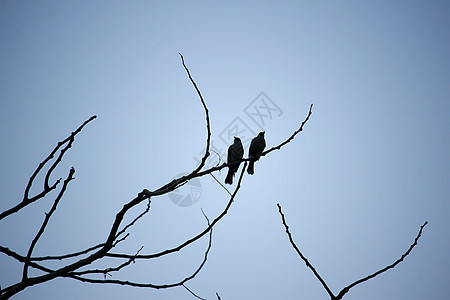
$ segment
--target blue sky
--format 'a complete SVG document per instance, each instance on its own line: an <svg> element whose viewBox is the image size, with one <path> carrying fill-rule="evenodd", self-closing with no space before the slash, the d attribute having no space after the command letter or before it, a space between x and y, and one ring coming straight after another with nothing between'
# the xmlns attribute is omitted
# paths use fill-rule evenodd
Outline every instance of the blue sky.
<svg viewBox="0 0 450 300"><path fill-rule="evenodd" d="M144 188L156 189L177 175L194 169L205 145L206 132L203 108L181 65L177 52L181 52L209 107L213 142L219 151L227 151L220 134L238 117L254 132L261 130L245 111L262 91L280 110L264 123L268 148L280 143L299 127L313 102L313 115L303 131L291 143L256 162L254 176L245 176L239 193L227 216L215 227L212 247L206 267L187 286L204 298L213 299L217 291L223 299L328 299L327 293L290 246L275 204L281 203L296 243L335 293L348 284L395 261L409 247L425 219L429 222L415 250L395 269L352 289L343 299L444 299L449 293L449 159L450 59L449 4L443 1L339 1L232 1L226 2L188 1L4 1L0 2L0 116L2 211L20 202L29 176L55 145L94 113L99 117L81 132L53 179L65 176L72 165L76 170L74 180L36 248L35 255L53 255L80 250L105 240L116 212ZM173 204L167 196L154 198L150 213L133 228L128 243L116 251L150 253L170 248L198 233L206 225L200 209L213 219L227 204L228 194L210 177L201 178L201 195L196 203L185 208ZM84 284L68 279L61 279L26 289L14 299L44 298L49 299L194 299L184 288L161 290ZM111 278L154 283L172 283L191 274L202 260L207 238L181 252L158 260L136 263ZM53 199L46 199L0 222L0 244L25 254ZM3 288L20 279L21 267L4 255L0 255L0 283ZM226 171L214 175L223 182Z"/></svg>

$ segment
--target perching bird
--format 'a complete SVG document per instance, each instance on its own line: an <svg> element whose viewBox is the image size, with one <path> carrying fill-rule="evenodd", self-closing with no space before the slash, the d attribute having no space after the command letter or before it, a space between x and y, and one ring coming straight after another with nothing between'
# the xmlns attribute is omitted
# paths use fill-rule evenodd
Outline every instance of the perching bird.
<svg viewBox="0 0 450 300"><path fill-rule="evenodd" d="M250 160L249 161L249 165L247 170L248 174L253 175L254 173L254 162L258 160L261 157L257 156L260 155L263 151L266 145L266 143L264 137L265 132L263 131L258 134L251 142L249 150L249 156Z"/></svg>
<svg viewBox="0 0 450 300"><path fill-rule="evenodd" d="M229 164L229 168L227 176L225 180L225 183L231 185L233 181L233 178L238 169L240 164L240 160L243 158L244 150L242 144L242 143L239 137L234 137L234 142L228 149L227 163Z"/></svg>

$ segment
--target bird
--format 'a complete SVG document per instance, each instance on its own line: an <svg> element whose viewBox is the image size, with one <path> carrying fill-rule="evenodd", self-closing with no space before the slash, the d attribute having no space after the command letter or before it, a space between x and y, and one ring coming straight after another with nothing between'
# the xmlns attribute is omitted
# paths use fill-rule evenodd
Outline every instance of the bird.
<svg viewBox="0 0 450 300"><path fill-rule="evenodd" d="M252 139L249 149L249 165L247 170L248 174L253 175L254 173L254 165L255 161L259 160L260 156L259 156L263 151L266 146L266 142L264 137L265 131L261 131L256 137Z"/></svg>
<svg viewBox="0 0 450 300"><path fill-rule="evenodd" d="M228 173L225 180L225 183L231 185L233 182L233 178L238 169L240 164L240 160L243 158L244 150L242 143L240 139L240 138L235 136L234 138L234 142L233 144L229 146L228 151L227 162L229 165Z"/></svg>

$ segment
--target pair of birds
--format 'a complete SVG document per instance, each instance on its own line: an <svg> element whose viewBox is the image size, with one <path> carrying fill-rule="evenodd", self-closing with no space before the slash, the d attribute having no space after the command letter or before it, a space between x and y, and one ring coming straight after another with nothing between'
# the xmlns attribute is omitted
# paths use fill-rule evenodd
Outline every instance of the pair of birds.
<svg viewBox="0 0 450 300"><path fill-rule="evenodd" d="M229 168L225 183L231 185L233 181L233 178L239 167L240 161L243 157L244 151L242 143L239 137L234 137L234 142L228 149L227 163L229 164ZM255 161L259 160L260 155L263 151L266 146L266 144L264 136L265 132L264 131L259 133L256 137L252 139L249 149L249 165L247 170L248 174L253 175L254 173L254 165Z"/></svg>

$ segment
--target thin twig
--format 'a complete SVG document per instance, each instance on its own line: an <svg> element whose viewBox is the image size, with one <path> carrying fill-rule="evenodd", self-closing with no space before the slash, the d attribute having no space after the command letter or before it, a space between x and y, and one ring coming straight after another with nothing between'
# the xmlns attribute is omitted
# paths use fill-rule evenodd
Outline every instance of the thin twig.
<svg viewBox="0 0 450 300"><path fill-rule="evenodd" d="M201 297L196 294L191 290L184 284L181 285L191 294L196 298L198 299L205 300L207 299Z"/></svg>
<svg viewBox="0 0 450 300"><path fill-rule="evenodd" d="M414 241L410 246L406 252L397 260L393 263L378 271L363 278L358 280L347 286L342 289L336 297L337 300L342 299L343 296L353 287L368 280L377 276L387 271L388 270L393 268L401 262L406 258L417 244L418 241L422 234L423 229L428 223L426 220L425 223L421 226L419 231Z"/></svg>
<svg viewBox="0 0 450 300"><path fill-rule="evenodd" d="M125 262L116 267L111 267L104 269L97 269L81 271L76 272L72 272L71 274L78 275L93 274L97 274L99 273L104 274L105 278L107 274L111 272L117 272L121 270L123 268L129 265L136 260L134 258L130 258ZM136 253L135 256L139 254L139 252L143 249L143 245Z"/></svg>
<svg viewBox="0 0 450 300"><path fill-rule="evenodd" d="M61 260L78 256L89 253L90 252L96 249L100 248L104 246L104 244L102 243L80 251L73 253L63 255L55 256L48 256L36 257L32 257L31 256L30 261L36 261L55 260Z"/></svg>
<svg viewBox="0 0 450 300"><path fill-rule="evenodd" d="M73 174L75 173L75 169L72 167L70 170L68 175L64 182L60 192L56 198L54 202L52 207L48 213L46 213L46 216L38 232L32 242L29 248L26 258L25 264L24 264L22 280L24 283L28 278L28 268L32 252L40 237L43 233L52 215L56 210L58 204L63 195L66 190L68 184L73 178Z"/></svg>
<svg viewBox="0 0 450 300"><path fill-rule="evenodd" d="M388 270L393 268L401 262L411 253L412 249L416 246L418 241L421 236L423 229L428 223L427 221L421 226L417 236L406 252L397 260L393 263L378 271L363 278L358 280L347 286L342 289L337 296L333 294L325 282L320 276L313 266L309 262L307 259L301 252L293 240L292 236L289 230L289 227L286 222L285 217L282 211L280 204L277 204L279 212L282 218L282 222L284 226L290 242L293 247L302 259L306 264L312 271L316 277L321 283L329 295L332 300L338 300L342 299L345 294L352 288L357 285L377 276Z"/></svg>
<svg viewBox="0 0 450 300"><path fill-rule="evenodd" d="M307 258L303 255L295 243L289 230L289 227L286 222L285 217L282 211L281 205L277 202L278 209L282 219L282 222L284 226L290 242L293 247L301 258L306 264L306 266L310 268L316 277L321 283L325 289L332 299L335 297L325 282L318 273L315 269L309 262Z"/></svg>
<svg viewBox="0 0 450 300"><path fill-rule="evenodd" d="M146 287L159 289L166 288L170 288L178 286L183 286L188 281L194 278L201 270L204 266L207 260L209 252L212 246L212 238L213 224L210 224L209 220L205 213L204 213L202 209L202 212L205 217L207 221L208 226L208 230L210 233L208 246L206 252L205 250L204 258L202 262L196 270L191 275L176 283L159 285L148 283L142 283L127 281L120 280L94 279L87 278L79 276L75 271L67 275L64 275L64 277L68 277L84 282L92 283L113 284L124 285L136 287ZM136 255L132 258L134 259L138 258L138 255Z"/></svg>
<svg viewBox="0 0 450 300"><path fill-rule="evenodd" d="M193 85L194 86L203 106L205 113L206 117L207 129L207 136L206 147L204 157L203 155L200 165L193 172L193 173L197 173L198 172L202 169L206 162L206 160L210 154L209 149L210 151L210 145L211 131L210 126L209 111L204 100L202 95L197 85L193 79L191 75L189 70L185 64L183 54L179 53L180 56L182 61L182 64L187 73L190 80Z"/></svg>
<svg viewBox="0 0 450 300"><path fill-rule="evenodd" d="M230 191L215 177L212 173L208 174L211 175L216 182L231 196L232 195Z"/></svg>
<svg viewBox="0 0 450 300"><path fill-rule="evenodd" d="M312 113L313 104L311 104L307 115L303 121L298 129L294 131L292 135L278 145L271 148L263 152L258 156L256 157L260 157L265 156L275 150L279 150L280 149L284 146L292 141L299 133L303 131L304 126L309 120ZM228 164L224 162L224 163L218 166L212 167L206 170L200 172L193 177L200 177L206 174L210 174L212 172L217 171L229 166L229 164ZM239 162L239 163L248 161L251 159L249 158L242 158ZM236 163L238 162L234 162L232 163Z"/></svg>
<svg viewBox="0 0 450 300"><path fill-rule="evenodd" d="M147 213L149 212L151 201L152 200L148 199L148 203L146 209L139 215L130 223L123 228L122 230L117 233L116 238L117 238L122 234L129 228L132 226L141 218Z"/></svg>
<svg viewBox="0 0 450 300"><path fill-rule="evenodd" d="M66 138L62 141L58 142L56 146L52 151L39 165L35 170L29 180L27 184L22 202L11 208L7 210L0 213L0 220L18 211L24 207L47 195L50 191L54 190L59 183L60 183L61 179L57 180L50 188L48 185L48 180L45 185L44 190L40 193L31 198L29 196L29 192L34 181L36 177L49 160L51 160L60 147L72 139L90 122L96 118L95 114L87 120Z"/></svg>

